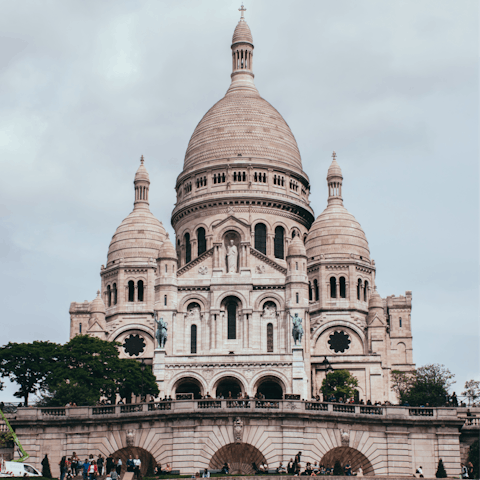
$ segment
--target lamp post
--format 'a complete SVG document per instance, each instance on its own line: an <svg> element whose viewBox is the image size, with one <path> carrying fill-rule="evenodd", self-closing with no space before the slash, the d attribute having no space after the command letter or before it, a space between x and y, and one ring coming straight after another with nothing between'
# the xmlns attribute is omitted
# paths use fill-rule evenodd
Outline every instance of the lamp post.
<svg viewBox="0 0 480 480"><path fill-rule="evenodd" d="M141 367L142 376L142 380L141 389L142 387L141 394L141 403L143 402L144 392L144 373L146 366L144 359L142 359L140 369Z"/></svg>
<svg viewBox="0 0 480 480"><path fill-rule="evenodd" d="M327 358L327 356L326 355L320 365L324 368L320 368L317 370L324 372L325 372L325 379L327 375L327 374L333 372L334 370Z"/></svg>

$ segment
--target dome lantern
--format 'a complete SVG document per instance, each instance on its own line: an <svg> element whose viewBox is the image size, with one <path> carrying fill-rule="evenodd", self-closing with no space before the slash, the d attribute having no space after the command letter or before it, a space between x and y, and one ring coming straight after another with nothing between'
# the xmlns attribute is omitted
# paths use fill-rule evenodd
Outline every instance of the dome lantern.
<svg viewBox="0 0 480 480"><path fill-rule="evenodd" d="M149 196L149 186L150 184L149 175L144 164L144 157L142 154L140 161L141 163L135 175L134 183L135 189L135 196L134 209L141 208L148 208L149 202L148 200Z"/></svg>
<svg viewBox="0 0 480 480"><path fill-rule="evenodd" d="M336 160L336 155L335 150L332 155L332 162L328 170L327 177L329 197L328 198L328 204L343 204L342 191L342 185L343 177L341 169Z"/></svg>

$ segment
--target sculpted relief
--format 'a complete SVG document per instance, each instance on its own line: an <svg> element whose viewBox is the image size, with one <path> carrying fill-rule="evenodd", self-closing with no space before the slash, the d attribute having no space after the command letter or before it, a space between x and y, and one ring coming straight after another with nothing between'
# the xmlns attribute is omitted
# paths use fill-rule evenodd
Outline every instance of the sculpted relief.
<svg viewBox="0 0 480 480"><path fill-rule="evenodd" d="M193 323L200 320L201 318L201 311L200 306L199 304L194 302L194 303L189 304L187 310L187 318Z"/></svg>
<svg viewBox="0 0 480 480"><path fill-rule="evenodd" d="M269 301L264 304L263 308L263 312L262 316L264 319L269 318L276 318L276 306L274 302Z"/></svg>

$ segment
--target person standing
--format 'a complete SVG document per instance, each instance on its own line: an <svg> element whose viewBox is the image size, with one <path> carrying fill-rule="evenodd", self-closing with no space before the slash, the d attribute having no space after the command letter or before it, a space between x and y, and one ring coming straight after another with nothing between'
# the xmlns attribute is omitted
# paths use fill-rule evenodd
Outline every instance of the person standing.
<svg viewBox="0 0 480 480"><path fill-rule="evenodd" d="M132 456L133 455L129 455L129 457L126 462L127 472L133 472L134 470L134 462Z"/></svg>
<svg viewBox="0 0 480 480"><path fill-rule="evenodd" d="M98 456L97 463L96 461L97 465L98 473L100 476L104 474L104 460L101 454L99 454ZM106 472L109 473L111 472Z"/></svg>
<svg viewBox="0 0 480 480"><path fill-rule="evenodd" d="M137 479L141 478L140 477L141 465L141 460L140 460L138 455L137 454L134 460L133 459L134 467L134 474Z"/></svg>
<svg viewBox="0 0 480 480"><path fill-rule="evenodd" d="M84 463L83 464L83 480L87 480L88 472L90 465L90 463L88 459L85 459Z"/></svg>
<svg viewBox="0 0 480 480"><path fill-rule="evenodd" d="M121 476L123 462L122 462L121 458L118 458L117 460L116 467L116 471L119 477L120 476Z"/></svg>
<svg viewBox="0 0 480 480"><path fill-rule="evenodd" d="M98 474L98 469L95 461L93 460L90 464L88 471L89 480L95 480L95 479Z"/></svg>
<svg viewBox="0 0 480 480"><path fill-rule="evenodd" d="M67 469L66 460L66 456L62 456L62 457L59 463L60 471L60 480L64 480L65 478L66 473Z"/></svg>

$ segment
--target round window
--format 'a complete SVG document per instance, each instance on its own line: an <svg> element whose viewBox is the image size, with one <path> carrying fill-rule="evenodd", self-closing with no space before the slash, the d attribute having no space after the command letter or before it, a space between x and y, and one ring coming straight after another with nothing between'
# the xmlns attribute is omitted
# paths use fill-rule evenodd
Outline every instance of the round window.
<svg viewBox="0 0 480 480"><path fill-rule="evenodd" d="M144 352L146 345L144 338L139 335L134 335L132 334L125 338L123 345L124 350L127 355L132 356L138 356L139 354Z"/></svg>
<svg viewBox="0 0 480 480"><path fill-rule="evenodd" d="M330 345L330 349L337 353L343 353L350 348L351 341L349 335L342 331L336 331L329 336L328 344Z"/></svg>

